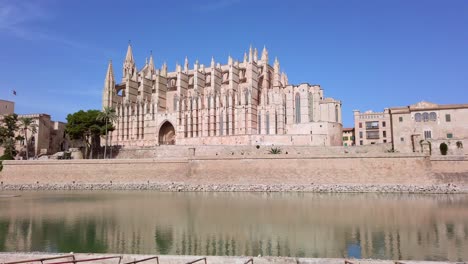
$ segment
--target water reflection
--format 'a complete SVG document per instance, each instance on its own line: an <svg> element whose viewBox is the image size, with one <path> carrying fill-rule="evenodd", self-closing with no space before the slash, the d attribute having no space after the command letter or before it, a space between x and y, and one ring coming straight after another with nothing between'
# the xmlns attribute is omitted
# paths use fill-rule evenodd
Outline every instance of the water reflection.
<svg viewBox="0 0 468 264"><path fill-rule="evenodd" d="M355 194L257 193L169 193L147 192L23 192L21 197L0 199L0 251L98 252L199 255L260 255L310 257L347 257L393 259L439 260L460 261L468 257L468 230L468 195Z"/></svg>

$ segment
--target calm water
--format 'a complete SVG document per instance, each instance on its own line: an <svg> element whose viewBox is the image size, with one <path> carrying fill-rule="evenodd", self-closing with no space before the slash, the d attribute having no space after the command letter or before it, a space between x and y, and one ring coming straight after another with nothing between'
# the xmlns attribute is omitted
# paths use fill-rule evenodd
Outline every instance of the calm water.
<svg viewBox="0 0 468 264"><path fill-rule="evenodd" d="M311 257L346 257L392 259L439 260L459 261L468 259L468 195L355 194L247 193L171 193L149 192L21 192L21 197L0 198L0 251L92 252L207 255L260 255Z"/></svg>

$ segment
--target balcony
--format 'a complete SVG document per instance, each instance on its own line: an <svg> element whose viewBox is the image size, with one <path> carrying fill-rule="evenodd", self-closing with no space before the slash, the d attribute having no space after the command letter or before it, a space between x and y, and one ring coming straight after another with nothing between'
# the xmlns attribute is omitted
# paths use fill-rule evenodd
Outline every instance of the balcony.
<svg viewBox="0 0 468 264"><path fill-rule="evenodd" d="M367 130L374 130L379 129L379 121L372 121L370 122L366 122L365 125Z"/></svg>

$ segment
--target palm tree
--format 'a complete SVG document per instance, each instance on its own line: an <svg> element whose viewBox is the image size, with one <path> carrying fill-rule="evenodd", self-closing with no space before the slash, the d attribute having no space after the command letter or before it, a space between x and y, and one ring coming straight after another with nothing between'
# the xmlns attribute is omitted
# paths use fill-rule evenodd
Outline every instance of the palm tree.
<svg viewBox="0 0 468 264"><path fill-rule="evenodd" d="M23 117L19 119L20 123L20 129L22 129L25 136L26 146L26 158L28 161L29 157L29 145L27 133L29 131L32 133L30 134L35 134L37 131L37 124L35 124L33 119L28 117Z"/></svg>
<svg viewBox="0 0 468 264"><path fill-rule="evenodd" d="M105 131L106 139L104 153L104 158L108 157L107 156L108 135L108 123L110 123L112 124L117 118L116 112L114 108L110 107L104 107L104 108L99 114L97 118L98 121L105 121Z"/></svg>

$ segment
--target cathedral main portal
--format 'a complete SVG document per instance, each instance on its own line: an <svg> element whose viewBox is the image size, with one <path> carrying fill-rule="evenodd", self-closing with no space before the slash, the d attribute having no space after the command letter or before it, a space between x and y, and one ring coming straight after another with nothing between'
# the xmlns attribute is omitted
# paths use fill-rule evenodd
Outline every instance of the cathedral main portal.
<svg viewBox="0 0 468 264"><path fill-rule="evenodd" d="M159 145L175 145L175 131L174 127L170 122L166 121L160 128L159 133Z"/></svg>

